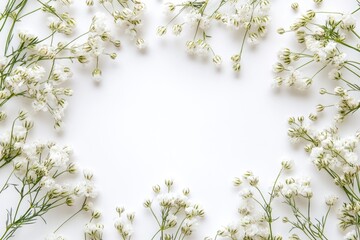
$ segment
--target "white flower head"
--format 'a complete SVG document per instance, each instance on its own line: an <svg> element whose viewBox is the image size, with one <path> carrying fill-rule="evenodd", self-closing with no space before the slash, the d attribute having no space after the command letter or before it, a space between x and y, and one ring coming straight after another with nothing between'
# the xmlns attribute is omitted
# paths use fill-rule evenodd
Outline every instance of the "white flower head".
<svg viewBox="0 0 360 240"><path fill-rule="evenodd" d="M48 235L45 239L46 240L64 240L66 239L62 236L58 234L52 233Z"/></svg>

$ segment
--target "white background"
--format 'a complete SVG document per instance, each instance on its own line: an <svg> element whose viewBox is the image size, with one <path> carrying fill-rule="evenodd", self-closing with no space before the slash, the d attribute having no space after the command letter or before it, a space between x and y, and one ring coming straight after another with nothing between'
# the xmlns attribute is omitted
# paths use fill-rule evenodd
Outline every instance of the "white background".
<svg viewBox="0 0 360 240"><path fill-rule="evenodd" d="M74 149L74 157L79 164L94 170L99 193L96 204L103 212L102 222L106 225L104 239L119 239L113 226L113 220L116 216L115 207L121 205L136 212L134 240L150 239L157 228L149 213L142 206L143 200L152 195L151 187L155 184L162 184L165 178L173 178L179 190L183 187L190 187L193 198L205 208L206 216L191 239L202 239L206 236L214 235L220 227L235 220L239 199L237 190L232 187L232 179L249 169L260 176L261 186L267 191L278 171L282 157L287 156L295 160L297 170L294 175L310 175L321 206L325 195L336 190L327 177L319 174L309 162L302 148L291 144L287 136L287 118L291 116L306 115L314 110L315 106L323 100L317 93L317 85L307 93L272 88L272 66L276 61L277 52L283 47L292 46L295 38L292 34L281 36L275 33L278 27L286 27L295 20L296 15L290 7L291 1L274 0L271 12L272 20L267 37L256 47L245 46L241 74L233 74L229 57L238 51L241 43L240 38L227 29L213 27L213 48L224 57L223 68L218 69L209 61L191 58L186 54L184 46L186 38L167 36L160 38L155 35L156 27L165 23L160 1L147 2L146 21L143 28L148 47L145 52L138 52L135 47L125 40L117 60L103 67L103 81L99 84L93 82L88 72L80 66L71 84L75 95L70 99L63 130L60 134L54 131L49 116L40 114L34 117L38 123L33 134L34 138L51 139L71 145ZM32 235L31 239L41 239L54 229L58 221L66 217L66 213L57 212L47 218L49 224L40 223L33 227L25 227L15 239L25 239ZM80 217L63 229L68 239L81 239L84 217ZM355 1L344 1L324 0L323 9L352 9ZM300 1L300 13L315 6L312 1ZM283 233L288 231L279 219L276 230ZM336 236L340 236L337 228L330 226L329 231ZM284 211L277 209L274 216Z"/></svg>

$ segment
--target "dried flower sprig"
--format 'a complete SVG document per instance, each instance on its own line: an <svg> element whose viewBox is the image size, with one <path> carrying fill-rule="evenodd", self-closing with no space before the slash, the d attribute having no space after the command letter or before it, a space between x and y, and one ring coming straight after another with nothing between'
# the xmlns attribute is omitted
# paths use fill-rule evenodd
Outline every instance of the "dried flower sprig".
<svg viewBox="0 0 360 240"><path fill-rule="evenodd" d="M84 175L85 179L84 181L72 186L63 181L69 175L76 173L77 169L74 163L70 161L71 148L65 146L61 146L52 142L34 142L32 143L24 143L18 150L21 154L13 160L13 168L2 188L1 193L5 190L12 189L19 195L18 201L12 208L7 210L6 224L5 228L1 233L0 239L4 240L12 238L17 230L22 226L34 223L39 219L43 219L48 212L56 208L63 206L73 206L76 201L82 201L82 207L74 216L83 210L88 200L96 196L95 188L91 179ZM27 130L20 131L12 134L26 134Z"/></svg>
<svg viewBox="0 0 360 240"><path fill-rule="evenodd" d="M0 155L1 153L0 162L0 169L10 163L15 159L21 155L22 151L22 147L25 143L27 139L29 132L33 126L33 122L32 122L27 119L26 112L20 111L18 115L12 123L11 128L9 132L4 132L1 137L0 142L1 150ZM0 119L3 120L6 118L6 114L2 111L0 114Z"/></svg>
<svg viewBox="0 0 360 240"><path fill-rule="evenodd" d="M98 0L98 3L103 6L107 13L109 13L113 20L116 24L124 29L125 34L129 36L131 40L133 40L138 49L144 49L146 46L145 40L140 36L140 29L143 23L142 15L146 7L145 3L140 0L124 0L120 1L104 0ZM95 1L91 0L86 2L88 6L93 6ZM117 44L120 45L120 41L118 41Z"/></svg>
<svg viewBox="0 0 360 240"><path fill-rule="evenodd" d="M359 179L360 165L358 154L356 150L360 139L358 133L354 136L343 138L339 136L337 127L332 127L319 131L315 131L305 120L303 116L298 118L290 118L289 123L290 127L288 131L289 137L295 141L302 140L305 144L305 151L310 154L310 159L315 166L321 171L325 171L332 179L335 185L342 189L347 198L347 202L344 202L341 208L341 213L339 217L339 226L344 230L355 230L356 234L353 236L359 237L358 217L356 208L360 203L360 183Z"/></svg>
<svg viewBox="0 0 360 240"><path fill-rule="evenodd" d="M291 237L294 239L300 239L299 235L303 234L305 236L309 239L328 239L326 231L326 225L329 215L329 214L337 199L337 197L331 196L324 200L327 206L327 210L325 215L320 218L314 218L313 213L311 208L312 204L311 205L313 194L313 192L310 185L311 185L310 178L303 177L299 178L289 177L284 180L283 182L279 182L276 187L278 193L282 198L284 203L290 208L292 213L292 217L288 216L282 218L283 223L289 224L291 227L291 231L298 230L298 233L294 233ZM302 204L303 206L305 202L305 209L302 209Z"/></svg>
<svg viewBox="0 0 360 240"><path fill-rule="evenodd" d="M93 208L92 204L88 204L88 205L84 207L85 212L86 211L91 212L91 217L88 223L85 225L84 232L85 233L84 240L102 240L103 238L104 224L100 223L99 220L100 219L102 214L101 213L99 210Z"/></svg>
<svg viewBox="0 0 360 240"><path fill-rule="evenodd" d="M282 175L287 171L291 169L293 164L291 160L284 160L281 164L281 168L275 179L270 191L266 194L259 185L259 178L249 171L245 172L242 177L234 179L234 185L241 188L240 194L241 198L240 206L238 210L239 216L239 221L228 225L219 230L214 238L208 237L204 240L230 239L228 240L253 239L257 239L280 240L284 238L280 235L274 233L275 223L281 223L276 221L280 217L274 217L273 210L279 208L276 202L282 201L282 204L288 206L292 213L282 218L282 222L289 225L289 233L298 229L298 233L293 233L289 239L303 239L299 236L303 236L309 239L327 239L325 229L329 214L338 199L336 196L331 196L324 200L327 207L326 213L320 218L316 218L312 217L313 211L311 208L311 200L313 196L310 179L303 177L298 178L290 177L283 179ZM305 209L302 209L302 202L304 199L307 203Z"/></svg>
<svg viewBox="0 0 360 240"><path fill-rule="evenodd" d="M173 180L166 180L164 188L159 185L153 186L153 191L156 196L153 200L149 199L145 200L144 205L145 208L149 209L155 220L159 228L155 233L151 239L152 240L159 236L159 240L178 240L185 239L192 234L199 220L205 216L205 212L198 204L194 204L189 198L190 190L184 188L182 192L174 192L174 184Z"/></svg>
<svg viewBox="0 0 360 240"><path fill-rule="evenodd" d="M243 51L246 41L252 44L256 44L260 38L265 35L267 26L270 18L268 14L269 12L270 2L267 0L235 0L237 1L222 0L218 2L215 11L211 6L210 1L187 1L178 3L172 2L168 2L164 3L164 8L166 12L172 16L171 20L164 26L159 26L157 30L158 35L163 36L171 27L173 35L180 35L184 28L193 28L193 38L186 42L186 48L187 52L193 55L198 55L202 56L211 55L213 62L219 66L222 62L221 56L216 53L214 49L210 44L209 39L215 37L208 35L208 30L216 23L229 27L234 30L242 33L242 40L239 52L233 55L231 59L234 71L240 71L241 65L240 66Z"/></svg>
<svg viewBox="0 0 360 240"><path fill-rule="evenodd" d="M208 237L204 239L208 240L227 239L231 240L250 239L266 239L277 240L282 239L280 235L276 235L273 231L273 225L277 218L273 216L273 203L278 194L277 184L283 171L291 168L291 161L284 161L272 187L268 197L261 191L259 184L259 177L255 176L250 170L244 173L241 178L235 178L234 185L241 188L240 195L241 199L240 206L238 209L239 217L238 221L228 225L219 230L214 238Z"/></svg>
<svg viewBox="0 0 360 240"><path fill-rule="evenodd" d="M75 18L61 8L58 1L49 1L45 2L39 1L31 5L25 0L20 1L10 0L1 13L0 22L0 32L8 31L4 48L4 55L0 59L0 108L13 97L21 97L31 100L34 110L39 111L47 111L53 116L55 123L55 127L60 127L63 121L64 110L67 108L67 98L72 95L72 90L66 87L62 87L64 83L71 79L72 73L71 68L65 64L76 60L80 63L95 62L95 67L92 73L95 78L99 78L101 74L101 70L99 65L100 57L104 55L114 59L117 55L114 53L108 53L105 47L106 42L119 48L118 41L110 35L109 28L100 13L95 15L92 20L89 30L75 37L68 41L64 41L62 35L72 35L76 22ZM20 30L20 21L24 21L27 17L37 12L44 12L48 17L50 22L46 28L42 29L48 34L44 36L39 36L27 30ZM71 2L65 1L60 1L61 4L70 5ZM20 33L15 34L16 30Z"/></svg>
<svg viewBox="0 0 360 240"><path fill-rule="evenodd" d="M70 5L73 1L49 1L43 2L39 0L31 4L26 0L11 0L2 6L0 17L0 32L4 32L3 53L0 59L0 108L3 109L5 105L17 97L22 97L31 101L33 109L37 111L47 111L53 116L56 128L61 126L64 111L67 105L67 97L72 96L72 90L62 85L72 77L72 70L63 63L77 60L82 63L101 55L107 55L104 49L99 48L100 45L93 44L96 38L101 38L103 42L111 41L111 37L105 38L106 32L101 32L97 15L93 18L89 30L69 41L63 41L64 35L69 36L73 34L77 22L68 12L64 12L62 5ZM0 240L13 238L19 228L36 222L40 219L45 219L48 212L67 206L71 207L80 205L79 209L62 223L47 239L65 239L56 232L66 223L82 212L90 210L90 199L96 197L96 192L91 173L87 171L84 172L84 181L68 183L67 178L77 172L77 167L70 159L71 149L67 146L62 146L53 142L46 142L36 141L29 143L28 138L29 132L33 126L33 122L29 120L25 111L21 111L12 123L8 132L3 131L0 138L0 168L7 177L1 185L0 194L4 195L9 194L17 195L15 203L8 209L4 222L4 228L0 230ZM49 16L49 26L44 25L45 36L36 35L26 30L20 30L20 23L34 13L41 13L45 16ZM5 112L0 111L0 120L3 121L7 116ZM92 212L91 221L99 215ZM88 37L84 43L79 40ZM6 122L0 122L6 127ZM10 173L4 173L10 169Z"/></svg>
<svg viewBox="0 0 360 240"><path fill-rule="evenodd" d="M124 207L118 207L117 206L116 211L118 214L118 216L115 221L114 226L118 232L122 240L131 240L131 239L133 232L133 225L132 227L135 217L135 213L133 212L127 212Z"/></svg>
<svg viewBox="0 0 360 240"><path fill-rule="evenodd" d="M288 32L295 32L298 43L301 45L301 50L298 51L287 48L282 49L278 55L278 61L274 66L274 70L277 76L275 77L276 85L285 85L289 87L294 87L303 90L309 87L317 76L324 71L328 71L328 75L330 79L343 82L353 91L359 91L359 87L356 80L360 77L360 63L355 57L360 51L358 43L360 39L360 36L356 27L357 18L360 8L356 5L355 10L349 13L333 12L328 12L309 10L286 30L282 28L277 31L281 34ZM306 69L317 69L308 76L303 73ZM324 15L329 15L325 21L317 15Z"/></svg>

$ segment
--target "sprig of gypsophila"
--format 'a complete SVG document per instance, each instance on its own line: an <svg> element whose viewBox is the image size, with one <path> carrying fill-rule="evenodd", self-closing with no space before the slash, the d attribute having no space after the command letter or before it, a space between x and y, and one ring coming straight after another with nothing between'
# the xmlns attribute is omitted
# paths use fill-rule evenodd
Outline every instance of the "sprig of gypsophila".
<svg viewBox="0 0 360 240"><path fill-rule="evenodd" d="M84 234L84 240L102 240L103 238L103 234L104 226L103 224L99 222L99 220L101 217L101 212L98 210L92 208L92 204L88 204L87 208L84 208L85 211L91 212L91 218L87 224L85 225Z"/></svg>
<svg viewBox="0 0 360 240"><path fill-rule="evenodd" d="M22 148L26 141L28 136L29 132L33 126L33 122L32 122L27 119L26 112L20 111L17 117L13 121L11 125L10 131L6 132L5 130L1 135L0 140L0 169L12 162L15 159L20 156L22 152ZM4 112L0 112L0 122L3 123L7 116ZM3 187L7 187L6 183ZM1 195L2 190L0 190Z"/></svg>
<svg viewBox="0 0 360 240"><path fill-rule="evenodd" d="M327 208L326 214L320 218L314 218L311 207L313 193L311 186L310 178L304 177L297 178L289 177L284 180L279 182L275 187L278 196L283 200L283 204L287 205L291 210L292 216L283 217L283 222L291 226L291 231L298 231L291 236L291 239L302 239L298 236L304 235L308 239L316 240L321 239L325 240L328 239L325 229L329 214L331 210L338 198L334 196L328 197L325 201ZM303 207L304 204L307 207Z"/></svg>
<svg viewBox="0 0 360 240"><path fill-rule="evenodd" d="M102 240L104 225L100 223L99 222L99 218L100 220L102 213L98 210L94 209L93 204L92 202L88 201L84 201L80 209L63 222L53 233L46 235L48 236L44 239L47 240L65 240L64 236L58 233L61 228L67 223L75 217L81 212L85 212L90 213L90 220L85 224L84 229L84 240ZM88 171L86 174L87 177L90 176Z"/></svg>
<svg viewBox="0 0 360 240"><path fill-rule="evenodd" d="M96 0L111 16L116 25L124 28L125 34L129 36L134 42L138 49L144 49L146 46L145 40L140 36L140 28L143 22L142 16L146 6L141 0L123 0L119 1L107 0ZM94 0L86 0L86 4L91 7L95 5Z"/></svg>
<svg viewBox="0 0 360 240"><path fill-rule="evenodd" d="M284 223L290 224L290 231L298 230L301 232L292 234L288 239L295 240L303 239L298 236L303 235L308 239L328 239L325 235L325 227L330 211L337 200L337 197L331 196L326 199L326 204L328 207L326 213L320 220L312 217L311 212L311 200L313 193L310 187L310 180L307 178L299 178L289 177L283 180L281 175L292 168L292 161L288 160L284 160L281 164L281 168L267 197L259 186L259 178L249 171L244 174L242 178L236 178L234 181L235 186L243 187L240 193L241 199L241 204L238 210L240 217L238 223L234 223L226 226L219 230L214 238L207 237L205 240L227 239L232 240L249 239L260 239L269 240L273 239L280 240L284 237L273 234L274 225L277 219L273 217L274 201L277 199L282 200L282 203L288 206L291 211L291 215L283 218ZM301 209L301 202L304 198L308 202L307 206L305 210Z"/></svg>
<svg viewBox="0 0 360 240"><path fill-rule="evenodd" d="M153 186L153 191L156 195L153 200L145 200L144 205L152 214L158 226L158 229L152 237L151 240L155 239L158 235L160 240L181 240L186 238L191 235L198 223L199 219L203 218L205 214L203 209L197 204L195 204L189 199L190 189L185 189L181 192L174 191L173 180L166 180L164 188L158 185Z"/></svg>
<svg viewBox="0 0 360 240"><path fill-rule="evenodd" d="M64 181L66 178L76 173L77 169L75 165L70 159L71 149L67 146L61 146L52 142L43 142L37 141L30 143L24 143L19 151L22 154L13 160L13 169L7 178L2 188L1 194L5 194L4 189L8 192L11 188L14 193L18 195L17 201L7 212L5 227L0 232L0 239L5 240L14 237L18 229L24 226L35 223L39 219L45 219L47 212L66 206L72 206L77 202L82 202L81 206L65 223L78 214L83 211L89 199L96 197L96 191L92 179L92 175L84 171L84 181L71 185Z"/></svg>
<svg viewBox="0 0 360 240"><path fill-rule="evenodd" d="M344 194L347 198L347 202L342 203L341 212L339 218L339 226L344 230L353 229L358 237L360 236L359 219L358 215L360 203L360 178L359 174L360 170L360 163L357 150L358 143L360 138L358 133L353 136L343 138L339 136L337 127L331 127L320 131L316 131L305 121L303 117L296 118L290 118L289 121L290 128L289 129L288 134L292 140L297 141L301 140L305 142L305 151L310 154L310 159L319 171L325 171L332 179L335 184L343 190Z"/></svg>
<svg viewBox="0 0 360 240"><path fill-rule="evenodd" d="M0 32L7 32L7 36L6 40L2 46L4 49L3 55L0 59L0 108L11 99L15 97L23 97L31 101L34 109L37 111L48 111L53 117L55 121L55 127L61 127L64 111L67 106L67 97L72 96L72 89L61 86L72 77L72 72L70 66L65 65L66 62L72 62L76 60L82 64L92 61L96 63L92 73L94 78L98 79L102 76L99 64L101 56L105 55L115 59L116 53L107 53L105 47L108 42L118 47L120 42L113 39L103 18L102 14L98 14L93 17L89 30L73 38L67 42L63 35L71 35L76 25L76 20L68 12L64 12L62 8L57 5L61 3L68 5L68 1L59 1L50 0L43 2L39 0L31 4L26 0L19 1L15 0L10 0L1 11L0 18ZM38 36L29 31L19 30L19 24L30 16L36 13L44 13L49 16L50 22L48 25L47 35L43 36ZM15 31L19 31L16 39Z"/></svg>
<svg viewBox="0 0 360 240"><path fill-rule="evenodd" d="M215 238L208 237L204 240L230 239L228 240L255 239L279 240L283 239L280 235L276 235L273 231L274 222L278 219L273 217L273 204L275 199L278 195L278 182L283 172L292 168L292 162L288 160L284 160L281 165L282 165L281 169L277 175L275 180L267 197L261 189L259 185L259 178L250 171L245 172L241 178L235 178L234 183L235 187L241 187L240 195L241 197L240 206L238 210L239 216L238 222L230 224L217 231Z"/></svg>
<svg viewBox="0 0 360 240"><path fill-rule="evenodd" d="M268 15L270 4L269 0L222 0L215 3L216 7L215 10L211 1L193 0L195 1L187 1L178 3L168 2L164 4L165 11L170 14L172 18L166 25L158 27L157 32L160 36L164 35L171 26L174 35L180 35L185 27L193 29L193 38L186 42L186 48L187 52L193 55L205 56L211 54L212 60L217 66L223 62L221 56L216 53L213 47L209 44L209 39L216 36L208 36L208 30L217 23L219 23L236 31L241 32L242 37L241 46L239 52L235 54L231 57L234 71L240 71L240 64L245 43L247 41L252 44L257 43L259 39L265 35L266 31L266 27L269 21L269 15Z"/></svg>
<svg viewBox="0 0 360 240"><path fill-rule="evenodd" d="M117 214L118 212L118 216L116 219L114 223L114 226L119 234L122 240L131 240L133 233L133 225L132 227L135 217L135 213L126 211L124 207L117 207L116 210Z"/></svg>
<svg viewBox="0 0 360 240"><path fill-rule="evenodd" d="M360 63L357 58L352 59L353 56L357 56L360 51L359 44L360 36L356 27L357 23L357 18L360 8L358 4L356 4L355 10L349 13L335 12L328 12L309 10L300 18L286 30L282 28L277 31L281 34L288 32L295 32L297 40L301 47L299 51L286 48L282 49L278 55L278 62L274 65L274 70L276 74L275 84L279 86L284 85L297 88L301 90L307 89L312 83L315 77L323 71L327 70L329 79L343 82L353 91L359 91L360 87L356 84L360 77ZM307 70L312 72L309 76L305 76L303 72ZM327 19L321 20L324 14L328 15Z"/></svg>

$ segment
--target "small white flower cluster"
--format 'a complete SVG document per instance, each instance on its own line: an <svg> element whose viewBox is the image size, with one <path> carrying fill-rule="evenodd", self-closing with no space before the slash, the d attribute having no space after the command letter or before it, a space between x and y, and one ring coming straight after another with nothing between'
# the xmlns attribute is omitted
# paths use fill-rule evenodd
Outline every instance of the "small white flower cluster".
<svg viewBox="0 0 360 240"><path fill-rule="evenodd" d="M353 91L345 89L342 87L338 86L334 88L333 92L329 92L325 89L321 89L320 92L322 94L326 94L334 96L338 98L338 102L335 106L337 111L337 114L335 114L334 119L335 123L341 123L349 114L354 112L358 110L360 107L360 100L357 99L351 94ZM317 110L318 112L322 112L327 106L321 105L323 104L318 104L317 106Z"/></svg>
<svg viewBox="0 0 360 240"><path fill-rule="evenodd" d="M331 14L325 21L325 23L319 23L315 21L317 13L313 10L309 10L296 22L290 26L290 30L296 33L297 40L305 50L298 51L287 48L280 51L278 55L278 61L274 66L274 71L276 74L275 85L280 86L284 84L289 87L294 87L301 90L308 88L312 84L314 77L326 68L328 69L328 75L331 80L341 80L348 84L348 82L344 77L343 71L347 71L358 77L357 60L355 62L348 58L352 51L358 49L347 42L347 38L351 39L352 35L358 36L354 30L356 26L356 21L353 14ZM304 76L301 70L308 66L320 66L318 71L310 77ZM281 34L286 32L283 28L277 31ZM351 88L355 88L352 84Z"/></svg>
<svg viewBox="0 0 360 240"><path fill-rule="evenodd" d="M92 171L85 169L83 172L84 180L76 186L75 191L76 194L80 196L83 196L87 198L96 198L98 194L98 192L95 186L94 182L93 175Z"/></svg>
<svg viewBox="0 0 360 240"><path fill-rule="evenodd" d="M248 31L247 39L249 43L253 44L257 44L260 38L264 37L267 30L267 26L270 19L269 15L270 7L270 0L259 0L255 1L251 0L234 1L233 6L234 12L226 13L222 13L221 16L217 15L218 20L227 26L232 28L238 30L242 28Z"/></svg>
<svg viewBox="0 0 360 240"><path fill-rule="evenodd" d="M140 27L142 26L143 22L142 16L146 6L141 0L136 0L132 1L126 0L121 1L99 0L99 2L111 15L115 23L125 28L125 32L135 43L138 49L144 49L146 45L144 39L139 35L140 31ZM87 5L91 6L94 4L89 4Z"/></svg>
<svg viewBox="0 0 360 240"><path fill-rule="evenodd" d="M359 239L360 236L359 235L356 231L357 230L353 230L349 232L345 235L344 239L347 240L355 240Z"/></svg>
<svg viewBox="0 0 360 240"><path fill-rule="evenodd" d="M189 198L190 190L185 188L182 192L175 192L173 188L173 180L166 180L164 190L158 185L154 186L153 190L157 197L153 200L147 200L144 202L144 206L154 213L154 216L159 224L160 230L156 233L165 236L164 239L174 240L179 239L183 239L191 235L198 223L199 219L204 217L205 214L203 209L198 204L194 204ZM155 215L154 208L159 208L160 215ZM153 202L157 202L156 206L153 206Z"/></svg>
<svg viewBox="0 0 360 240"><path fill-rule="evenodd" d="M290 177L281 182L279 182L275 187L276 192L275 190L276 195L281 195L287 198L303 197L308 199L312 198L313 194L312 190L310 186L311 182L310 183L310 178L305 177L301 177L297 178Z"/></svg>
<svg viewBox="0 0 360 240"><path fill-rule="evenodd" d="M67 106L67 101L65 98L72 95L72 89L60 87L58 86L67 81L72 75L70 69L61 65L56 64L53 69L52 73L48 79L45 78L46 71L43 66L35 65L29 67L17 66L5 79L5 88L0 93L0 99L5 103L10 98L14 96L21 96L32 99L32 105L35 111L47 111L51 113L55 121L55 127L61 127L64 111Z"/></svg>
<svg viewBox="0 0 360 240"><path fill-rule="evenodd" d="M338 129L334 127L320 131L315 131L305 124L303 118L299 118L297 121L293 117L289 122L291 128L289 130L289 135L291 138L302 139L308 142L305 149L310 155L311 160L319 170L324 169L330 172L333 177L336 184L340 186L345 186L353 183L358 175L360 170L360 164L358 156L356 152L359 140L359 133L352 137L342 138L338 137Z"/></svg>
<svg viewBox="0 0 360 240"><path fill-rule="evenodd" d="M234 185L238 187L240 186L242 187L240 193L241 200L240 205L238 209L238 213L240 214L240 218L238 222L227 225L217 232L217 236L220 236L224 238L233 240L248 239L266 239L270 237L269 224L268 222L269 220L264 209L257 204L259 203L252 189L256 192L258 188L259 178L250 171L248 171L243 174L242 178L236 178L234 181Z"/></svg>
<svg viewBox="0 0 360 240"><path fill-rule="evenodd" d="M45 239L46 240L66 240L64 236L63 238L63 236L58 234L52 233L53 234L49 234Z"/></svg>
<svg viewBox="0 0 360 240"><path fill-rule="evenodd" d="M70 161L70 155L72 151L68 146L61 146L52 142L43 143L38 141L31 143L25 143L21 148L21 156L13 160L14 172L18 179L22 179L22 183L31 186L36 186L44 195L43 199L48 199L49 207L52 203L57 204L64 202L67 206L72 206L75 200L81 198L89 199L96 197L96 190L92 181L92 175L84 171L84 181L76 185L70 185L66 183L62 183L58 178L63 175L76 173L77 169L76 165Z"/></svg>
<svg viewBox="0 0 360 240"><path fill-rule="evenodd" d="M10 163L14 159L21 155L23 147L25 143L30 130L33 126L33 123L27 119L25 111L21 111L18 116L13 122L12 127L10 131L4 131L0 136L0 151L1 155L0 160L0 168ZM0 121L2 121L8 116L4 112L0 112ZM21 124L18 123L19 120Z"/></svg>
<svg viewBox="0 0 360 240"><path fill-rule="evenodd" d="M133 224L135 217L135 213L133 212L128 212L122 207L117 207L116 210L117 214L118 212L118 216L116 219L114 223L114 226L120 235L122 239L123 240L130 240L132 236L133 232Z"/></svg>
<svg viewBox="0 0 360 240"><path fill-rule="evenodd" d="M78 36L66 41L70 37L64 35L71 35L75 32L76 20L71 14L72 10L68 8L73 2L72 0L51 0L46 2L38 2L30 4L26 1L21 1L15 4L7 4L0 14L1 26L12 26L8 29L1 29L5 33L3 43L4 51L0 58L0 108L15 97L23 97L30 100L35 111L49 111L55 120L55 127L60 127L63 120L64 111L67 106L67 97L72 96L72 89L61 86L73 77L70 67L62 64L66 61L72 62L77 59L81 63L96 59L96 68L99 69L99 56L108 55L113 59L117 57L115 53L107 54L105 43L111 43L118 48L121 43L113 38L103 17L99 14L92 19L90 29ZM35 222L39 219L45 219L48 212L65 205L69 206L78 205L78 201L82 202L81 208L72 215L52 234L47 237L48 240L62 240L66 238L56 233L60 227L80 212L91 210L91 220L85 227L85 239L101 240L103 225L92 221L100 217L101 213L92 209L92 204L89 200L96 197L97 193L93 180L93 174L89 171L85 170L83 174L85 180L78 182L66 182L66 178L78 171L76 165L70 160L71 150L68 146L62 146L53 142L35 141L31 143L27 142L28 134L34 123L28 120L25 112L21 111L12 124L8 133L4 129L0 136L0 169L9 164L13 166L12 171L2 185L0 194L11 189L17 197L14 208L7 209L7 217L6 226L1 234L4 239L10 239L19 228ZM17 23L23 21L35 12L45 12L50 17L44 37L27 30L19 30ZM0 121L4 120L7 116L4 111L0 111ZM18 39L13 38L18 31ZM84 43L80 39L87 37Z"/></svg>
<svg viewBox="0 0 360 240"><path fill-rule="evenodd" d="M85 225L85 227L84 231L89 240L101 240L103 239L103 235L104 225L100 223L94 223L90 222Z"/></svg>
<svg viewBox="0 0 360 240"><path fill-rule="evenodd" d="M99 210L95 209L92 202L88 201L88 197L87 196L82 208L82 210L83 210L87 212L91 212L91 217L90 221L86 224L85 223L84 229L85 239L96 240L102 240L103 238L104 225L101 223L93 221L96 220L100 219L102 214ZM91 181L93 177L92 171L88 170L84 170L83 174L86 180Z"/></svg>
<svg viewBox="0 0 360 240"><path fill-rule="evenodd" d="M339 225L342 230L348 230L349 228L352 229L357 226L358 218L360 210L360 201L357 199L353 199L355 200L345 203L343 203L340 209L340 212L338 218L340 221ZM346 235L344 239L358 239L359 237L359 233L354 231L349 231Z"/></svg>
<svg viewBox="0 0 360 240"><path fill-rule="evenodd" d="M107 17L103 12L98 12L93 16L89 31L87 40L83 43L75 43L71 45L69 49L73 56L75 58L81 63L95 62L95 67L92 72L92 75L95 81L99 82L101 79L100 57L104 56L108 56L112 59L116 59L117 55L116 53L111 53L107 52L107 44L115 46L117 48L121 46L120 40L118 40L113 36L109 22Z"/></svg>
<svg viewBox="0 0 360 240"><path fill-rule="evenodd" d="M240 71L240 62L245 40L252 44L258 43L259 39L265 35L270 18L269 15L270 4L269 0L237 0L233 1L221 1L216 11L208 10L209 1L182 2L178 4L170 2L164 3L164 8L167 13L173 16L171 20L167 25L158 27L157 31L158 35L163 36L172 23L172 33L177 36L181 34L184 28L188 26L195 29L194 38L186 42L186 48L187 52L193 55L206 56L210 54L214 63L219 66L222 62L221 56L217 55L207 40L211 37L207 35L207 30L213 25L219 23L228 27L236 31L240 30L243 34L243 40L240 51L231 58L234 71ZM177 18L177 23L173 23ZM179 16L183 16L182 20Z"/></svg>
<svg viewBox="0 0 360 240"><path fill-rule="evenodd" d="M77 172L77 166L70 160L72 149L67 146L62 146L53 142L47 142L35 141L30 143L26 142L29 132L32 127L32 122L28 121L26 117L26 113L22 111L15 120L10 131L1 134L0 139L1 151L0 168L10 163L13 165L13 169L0 192L1 193L13 185L19 196L18 209L15 214L9 210L8 217L7 227L3 235L8 236L10 230L15 231L19 223L23 224L35 222L39 218L44 219L46 213L56 208L64 205L69 206L73 206L79 201L83 202L81 209L75 213L77 214L81 211L86 211L90 209L90 204L89 199L96 197L96 191L92 180L94 175L88 171L84 171L84 181L77 184L65 182L65 178ZM52 234L46 239L55 239L60 240L65 238L57 234ZM93 210L92 215L92 219L98 218L101 214ZM18 121L22 122L19 125Z"/></svg>
<svg viewBox="0 0 360 240"><path fill-rule="evenodd" d="M310 157L313 163L320 169L326 168L337 174L335 181L338 185L342 186L348 184L350 184L354 181L360 170L360 164L358 156L356 151L359 141L358 135L354 137L340 138L335 131L321 131L316 137L318 142L317 146L311 146Z"/></svg>
<svg viewBox="0 0 360 240"><path fill-rule="evenodd" d="M52 16L48 18L49 22L48 26L51 31L65 34L66 35L70 35L73 33L76 26L76 20L67 12L65 12L61 13L57 11L61 8L53 8L49 10L48 8L45 8L45 12L46 11L52 14L56 14L56 16Z"/></svg>

